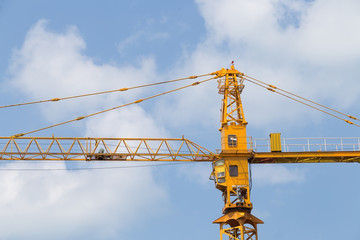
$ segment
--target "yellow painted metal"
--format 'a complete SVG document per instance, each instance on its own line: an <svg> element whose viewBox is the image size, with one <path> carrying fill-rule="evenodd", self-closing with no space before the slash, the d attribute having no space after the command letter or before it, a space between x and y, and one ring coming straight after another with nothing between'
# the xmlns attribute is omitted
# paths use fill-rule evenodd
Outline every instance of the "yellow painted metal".
<svg viewBox="0 0 360 240"><path fill-rule="evenodd" d="M220 225L220 240L222 240L224 235L230 239L235 240L258 240L257 228L257 224L261 224L264 222L247 212L243 212L235 211L237 212L232 212L224 214L224 215L213 222Z"/></svg>
<svg viewBox="0 0 360 240"><path fill-rule="evenodd" d="M226 156L222 156L220 155L218 160L213 163L213 173L212 173L216 188L223 192L223 196L224 204L223 213L231 210L240 208L250 210L248 209L252 209L252 204L250 200L249 188L249 184L248 157Z"/></svg>
<svg viewBox="0 0 360 240"><path fill-rule="evenodd" d="M233 122L239 125L246 125L246 123L241 102L240 95L244 87L243 81L244 81L243 74L236 70L232 64L231 69L223 69L215 73L219 77L218 84L219 94L223 94L224 96L222 107L222 116L221 120L222 124L222 127L229 124L229 123Z"/></svg>
<svg viewBox="0 0 360 240"><path fill-rule="evenodd" d="M224 96L222 101L221 116L221 128L219 129L221 133L221 148L223 152L228 150L233 151L247 151L246 132L246 127L247 123L244 116L242 103L240 97L240 95L244 87L243 80L244 82L243 74L236 70L232 64L231 69L223 69L215 73L218 77L218 87L219 93Z"/></svg>
<svg viewBox="0 0 360 240"><path fill-rule="evenodd" d="M280 163L343 163L360 162L360 151L318 151L314 152L254 152L249 162L255 164Z"/></svg>
<svg viewBox="0 0 360 240"><path fill-rule="evenodd" d="M220 239L222 240L224 235L229 237L229 239L253 240L257 239L257 232L256 223L251 222L252 216L250 213L253 206L250 199L248 160L252 150L248 148L246 129L247 123L245 119L240 95L244 87L243 80L243 74L236 70L232 64L231 69L223 69L215 73L219 77L218 84L219 93L223 95L221 114L221 125L220 129L221 135L221 152L217 161L213 163L213 169L212 178L215 182L215 186L222 192L224 203L223 212L224 216L214 221L214 223L220 223ZM245 223L251 223L251 227L245 227ZM230 225L230 228L224 228L225 225Z"/></svg>
<svg viewBox="0 0 360 240"><path fill-rule="evenodd" d="M282 151L281 146L281 134L279 133L271 133L270 136L270 142L271 152L280 152Z"/></svg>
<svg viewBox="0 0 360 240"><path fill-rule="evenodd" d="M344 152L316 152L294 153L282 153L280 133L276 133L270 134L270 139L271 153L257 153L248 148L246 129L247 123L245 119L240 95L244 87L243 82L243 75L232 66L231 69L223 69L215 73L219 77L218 86L220 94L223 94L223 99L221 113L221 152L217 161L213 163L213 171L211 177L215 182L216 188L222 191L224 201L223 216L213 222L220 224L220 240L225 236L232 240L258 240L257 224L264 222L250 214L253 207L250 200L248 163L255 163L313 162L342 162L359 161L360 157L360 151L348 153ZM231 227L225 228L226 224Z"/></svg>
<svg viewBox="0 0 360 240"><path fill-rule="evenodd" d="M215 182L216 188L222 191L224 201L223 216L213 223L220 223L220 239L222 240L223 236L227 236L231 239L257 239L257 224L263 222L257 218L258 222L250 220L255 217L250 214L253 207L250 200L248 163L265 163L320 162L349 162L360 161L360 152L312 152L296 153L282 152L281 139L280 133L274 133L270 134L270 148L271 152L261 153L253 152L249 145L246 130L247 123L245 120L240 94L244 88L243 81L243 75L232 66L230 69L223 69L214 73L219 77L218 84L219 93L223 94L223 98L221 112L221 125L220 129L221 135L221 152L218 157L219 160L213 163L213 170L211 177ZM252 223L250 228L245 226L245 223ZM230 225L230 228L224 228L224 225ZM243 216L237 218L234 216Z"/></svg>
<svg viewBox="0 0 360 240"><path fill-rule="evenodd" d="M0 137L0 160L52 160L87 161L147 161L205 161L210 162L216 160L216 154L187 139L177 138L179 139L153 138L61 138L53 137L49 138L43 137L22 137L18 138L6 137Z"/></svg>
<svg viewBox="0 0 360 240"><path fill-rule="evenodd" d="M221 128L221 148L223 152L247 152L247 144L246 127L243 125L236 125L232 123L230 124L232 125L226 125Z"/></svg>
<svg viewBox="0 0 360 240"><path fill-rule="evenodd" d="M230 69L223 69L215 73L219 77L218 82L218 86L219 94L223 95L221 114L221 128L219 129L221 133L221 152L219 157L223 163L222 167L217 166L215 162L213 171L215 174L215 184L216 188L223 192L223 197L225 205L223 211L224 212L234 209L240 208L251 209L252 205L250 201L248 167L248 158L239 156L236 154L243 153L248 153L247 143L246 128L247 123L245 119L243 108L240 96L241 93L244 88L243 79L244 74L235 69L233 64ZM219 178L220 171L223 171L223 177ZM235 156L229 156L228 153L235 153Z"/></svg>

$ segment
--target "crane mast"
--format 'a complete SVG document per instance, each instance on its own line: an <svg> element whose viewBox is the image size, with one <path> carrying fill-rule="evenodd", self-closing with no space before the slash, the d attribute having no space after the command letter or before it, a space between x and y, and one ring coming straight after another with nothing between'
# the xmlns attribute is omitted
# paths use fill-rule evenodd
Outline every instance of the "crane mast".
<svg viewBox="0 0 360 240"><path fill-rule="evenodd" d="M240 95L244 87L244 74L235 69L233 64L230 69L223 69L215 73L219 77L218 82L218 86L219 94L223 95L221 114L221 126L219 130L221 133L221 152L218 160L213 163L213 172L211 177L215 182L215 186L222 192L224 203L223 212L223 216L213 222L220 224L220 239L222 240L224 235L229 237L229 239L257 239L257 224L263 223L262 221L251 214L252 206L250 199L249 174L248 165L249 154L246 127L247 123L244 114Z"/></svg>
<svg viewBox="0 0 360 240"><path fill-rule="evenodd" d="M235 69L232 64L230 69L222 69L214 73L218 78L218 84L219 94L223 94L221 113L221 126L219 130L221 134L221 151L218 157L213 163L213 171L210 177L215 183L216 188L222 192L224 202L223 215L212 223L220 224L220 240L223 240L224 236L231 240L258 240L257 225L264 222L250 213L253 207L250 198L249 173L249 163L289 163L324 162L359 162L360 158L360 151L319 151L297 152L282 152L281 147L280 134L270 134L270 141L271 152L254 152L251 138L247 137L246 130L247 123L245 119L243 108L240 96L244 87L244 74Z"/></svg>

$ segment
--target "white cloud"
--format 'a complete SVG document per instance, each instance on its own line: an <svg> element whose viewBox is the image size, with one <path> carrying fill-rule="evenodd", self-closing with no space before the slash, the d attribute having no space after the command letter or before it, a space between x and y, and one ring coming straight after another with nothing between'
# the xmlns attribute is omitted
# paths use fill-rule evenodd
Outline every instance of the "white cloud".
<svg viewBox="0 0 360 240"><path fill-rule="evenodd" d="M7 172L1 175L0 190L3 194L0 204L1 220L4 224L0 235L0 239L50 239L86 238L95 239L120 239L120 230L133 226L139 217L144 218L143 215L156 216L166 209L167 199L166 192L154 181L152 173L148 168L110 171L88 171L72 172L68 171L39 173ZM7 83L13 88L20 91L24 98L37 99L52 98L133 86L153 82L156 75L156 66L152 58L144 58L139 63L139 67L129 66L117 66L110 64L96 65L92 59L84 54L85 43L75 27L70 27L66 33L55 33L46 29L46 21L41 20L28 33L22 47L14 52L12 61L11 76ZM165 137L168 133L164 128L156 123L151 115L142 109L139 104L123 110L108 112L103 116L83 120L85 127L85 135L93 137ZM129 94L127 92L77 101L61 102L47 105L42 108L43 115L51 122L58 122L136 100L145 91L140 89ZM43 163L30 164L8 163L6 168L47 168L55 165ZM111 163L91 163L91 166L111 166ZM65 163L58 163L57 167L64 168ZM54 231L59 234L53 236ZM146 200L146 205L141 204Z"/></svg>
<svg viewBox="0 0 360 240"><path fill-rule="evenodd" d="M139 85L153 81L156 72L154 60L150 58L143 58L139 63L140 67L129 66L117 66L110 64L96 65L92 59L83 53L86 47L85 43L75 27L69 27L68 31L63 34L50 32L46 27L46 21L40 20L28 33L22 48L15 51L12 61L10 86L14 87L30 99L35 100L39 100L60 97L64 97L100 91L117 89ZM67 120L102 109L119 105L135 100L143 91L139 89L128 94L126 92L75 100L66 100L56 103L44 105L42 109L46 117L51 121Z"/></svg>
<svg viewBox="0 0 360 240"><path fill-rule="evenodd" d="M195 162L195 164L183 165L178 167L178 173L181 177L186 179L190 182L198 184L205 187L213 187L213 183L209 179L209 177L212 171L212 168L211 163L196 164Z"/></svg>
<svg viewBox="0 0 360 240"><path fill-rule="evenodd" d="M302 169L294 168L296 169L291 169L284 167L286 166L278 165L252 165L252 173L254 184L265 185L283 184L295 182L296 183L304 181L305 175L305 171Z"/></svg>
<svg viewBox="0 0 360 240"><path fill-rule="evenodd" d="M292 55L291 59L296 59L304 61L308 61L322 65L328 63L332 64L354 59L359 59L360 49L359 45L357 44L360 40L360 24L358 12L360 5L359 1L349 0L340 2L319 0L312 2L306 2L301 0L293 1L286 0L256 1L246 0L238 1L230 0L224 1L220 5L215 1L206 1L198 0L200 9L206 21L212 40L219 41L227 41L233 46L239 46L244 45L247 51L252 51L254 50L263 54L276 54L283 57L288 57ZM290 25L292 27L284 27L282 22L293 23L294 21L298 23Z"/></svg>
<svg viewBox="0 0 360 240"><path fill-rule="evenodd" d="M139 136L151 138L159 137L160 138L164 138L170 134L141 108L137 106L132 106L116 111L117 112L103 114L101 117L97 117L90 119L86 123L86 132L85 136L110 137L129 137L138 138Z"/></svg>
<svg viewBox="0 0 360 240"><path fill-rule="evenodd" d="M138 44L144 44L144 41L152 41L165 40L169 38L169 37L168 33L164 32L153 32L149 33L145 31L140 31L128 37L119 43L118 44L118 50L121 55L126 49Z"/></svg>
<svg viewBox="0 0 360 240"><path fill-rule="evenodd" d="M360 56L360 47L358 43L360 40L360 17L358 13L360 8L360 2L352 0L338 2L333 0L329 1L319 0L314 2L308 10L306 17L303 18L300 29L294 33L293 39L297 39L296 42L298 49L297 53L305 59L312 62L320 65L327 64L335 65L336 64L346 64L354 60L359 60Z"/></svg>
<svg viewBox="0 0 360 240"><path fill-rule="evenodd" d="M158 210L160 213L167 201L166 193L154 182L150 169L144 169L93 170L79 171L48 171L34 172L2 171L0 178L0 189L2 196L0 201L1 217L3 227L0 235L0 239L67 239L75 236L79 238L86 236L90 239L119 239L119 230L123 230L133 225L137 218L152 217ZM17 163L7 164L6 168L34 168L38 169L55 168L65 168L65 163ZM114 163L91 163L81 165L95 167L114 166ZM146 201L146 206L142 203Z"/></svg>
<svg viewBox="0 0 360 240"><path fill-rule="evenodd" d="M235 60L236 68L251 76L337 109L347 112L351 107L353 112L357 112L358 95L356 91L358 82L357 73L357 67L360 61L360 27L359 2L350 0L341 2L320 0L308 2L304 1L272 0L273 1L227 0L222 2L197 0L199 8L204 18L208 32L206 40L199 44L196 50L183 60L185 66L191 66L199 72L213 68L227 67L231 60ZM277 97L264 90L247 83L242 99L245 105L245 113L248 117L249 125L262 129L267 129L271 126L285 126L290 127L313 124L314 119L320 123L319 119L325 119L329 117L282 97ZM306 119L298 116L307 116ZM199 101L193 98L193 102Z"/></svg>

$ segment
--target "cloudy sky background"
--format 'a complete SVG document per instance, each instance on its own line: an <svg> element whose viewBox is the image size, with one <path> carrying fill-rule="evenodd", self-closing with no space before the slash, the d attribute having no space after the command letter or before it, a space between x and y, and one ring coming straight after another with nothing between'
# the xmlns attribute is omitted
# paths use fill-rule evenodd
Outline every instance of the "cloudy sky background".
<svg viewBox="0 0 360 240"><path fill-rule="evenodd" d="M235 67L246 74L355 116L359 116L358 71L360 60L360 3L356 1L291 1L287 0L231 1L200 0L175 3L159 1L55 1L13 1L1 0L0 8L0 105L121 88L213 72L235 61ZM83 171L7 171L8 168L50 168L125 166L125 163L78 163L71 165L60 162L35 163L5 162L0 164L0 202L1 218L0 239L144 239L186 239L219 239L218 226L210 223L221 215L222 202L220 194L207 179L211 170L209 164L195 164L149 168L136 168ZM253 178L252 200L255 206L253 214L266 222L258 228L260 239L360 239L358 224L360 194L357 186L360 182L360 164L298 164L300 165L252 166ZM220 147L219 118L221 96L217 94L217 82L208 82L198 86L132 106L39 133L33 136L108 137L185 137L213 151ZM273 132L281 132L283 137L359 137L359 129L253 85L248 82L242 95L248 128L248 135L262 138ZM7 136L28 131L129 102L180 86L179 82L170 86L160 86L89 98L1 110L1 136Z"/></svg>

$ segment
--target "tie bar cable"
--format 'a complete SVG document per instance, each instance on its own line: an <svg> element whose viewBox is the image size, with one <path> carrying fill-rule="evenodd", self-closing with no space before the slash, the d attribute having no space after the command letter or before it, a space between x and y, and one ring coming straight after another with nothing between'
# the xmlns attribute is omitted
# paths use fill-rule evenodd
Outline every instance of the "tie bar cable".
<svg viewBox="0 0 360 240"><path fill-rule="evenodd" d="M259 83L251 80L247 78L243 78L246 80L254 84L264 88L272 92L274 92L278 94L293 100L305 105L319 111L329 115L336 118L340 120L342 120L349 124L359 127L360 127L360 125L358 124L356 124L350 121L335 115L319 108L300 100L277 91L273 88L266 87L269 86L266 84L267 86L262 85Z"/></svg>
<svg viewBox="0 0 360 240"><path fill-rule="evenodd" d="M182 78L171 80L148 84L135 86L126 88L122 88L118 89L104 91L91 93L78 95L71 96L59 98L55 98L43 100L29 102L0 106L0 109L3 108L15 107L20 106L34 104L49 102L58 102L58 101L71 99L83 97L98 95L116 92L120 92L134 89L152 86L170 83L189 79L193 79L197 78L212 75L210 74L205 74L201 75L197 75L184 78Z"/></svg>
<svg viewBox="0 0 360 240"><path fill-rule="evenodd" d="M339 114L347 117L354 120L360 121L360 119L357 118L353 116L346 114L334 109L328 107L305 98L282 89L270 84L268 84L252 77L245 75L243 75L247 78L249 78L255 81L267 86L272 89L275 90L275 89L303 100L309 102L313 104L329 110L335 112Z"/></svg>
<svg viewBox="0 0 360 240"><path fill-rule="evenodd" d="M114 107L100 111L87 115L78 117L71 120L66 121L52 125L35 130L23 133L16 134L10 137L13 138L22 137L22 136L30 134L37 132L55 127L69 123L85 119L86 118L97 115L127 106L138 103L160 96L180 90L193 86L196 86L200 84L217 78L218 77L213 77L208 79L207 79L189 84L175 89L164 92L148 97L141 99L128 103Z"/></svg>

